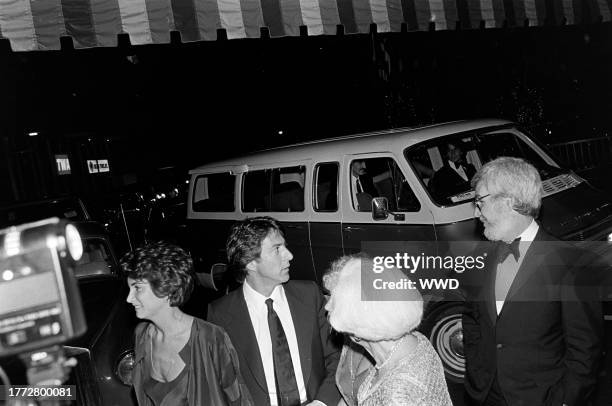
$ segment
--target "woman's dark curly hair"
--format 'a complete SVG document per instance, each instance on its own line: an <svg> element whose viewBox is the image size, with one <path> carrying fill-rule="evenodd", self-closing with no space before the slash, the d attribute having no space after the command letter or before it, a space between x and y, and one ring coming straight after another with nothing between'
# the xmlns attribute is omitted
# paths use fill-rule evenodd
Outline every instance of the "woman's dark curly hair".
<svg viewBox="0 0 612 406"><path fill-rule="evenodd" d="M127 253L121 260L121 267L127 277L136 280L144 280L148 281L154 294L159 298L168 297L170 306L180 306L188 300L194 288L193 263L190 255L181 247L162 241L147 244L138 248L133 252Z"/></svg>

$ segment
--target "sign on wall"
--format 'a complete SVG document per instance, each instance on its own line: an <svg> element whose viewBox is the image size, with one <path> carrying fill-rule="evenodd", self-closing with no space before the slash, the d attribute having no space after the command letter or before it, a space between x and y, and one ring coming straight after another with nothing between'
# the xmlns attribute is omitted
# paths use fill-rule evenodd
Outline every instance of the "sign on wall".
<svg viewBox="0 0 612 406"><path fill-rule="evenodd" d="M89 173L97 173L110 172L110 165L109 167L108 159L100 159L98 160L87 160L87 165Z"/></svg>
<svg viewBox="0 0 612 406"><path fill-rule="evenodd" d="M67 155L60 154L62 155L55 155L57 171L58 171L58 175L62 175L71 174L71 169L69 159Z"/></svg>
<svg viewBox="0 0 612 406"><path fill-rule="evenodd" d="M97 160L99 172L109 172L110 170L107 158L102 160Z"/></svg>
<svg viewBox="0 0 612 406"><path fill-rule="evenodd" d="M96 160L87 160L87 165L89 173L97 173L99 172L98 165L98 161Z"/></svg>

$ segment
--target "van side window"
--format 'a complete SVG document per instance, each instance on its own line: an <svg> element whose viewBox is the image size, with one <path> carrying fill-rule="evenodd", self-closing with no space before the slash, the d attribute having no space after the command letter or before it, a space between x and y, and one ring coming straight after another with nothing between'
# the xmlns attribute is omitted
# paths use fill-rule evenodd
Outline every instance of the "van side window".
<svg viewBox="0 0 612 406"><path fill-rule="evenodd" d="M260 170L250 172L243 174L243 185L242 208L243 212L298 212L304 210L304 196L305 166L290 167Z"/></svg>
<svg viewBox="0 0 612 406"><path fill-rule="evenodd" d="M314 194L314 210L322 212L336 212L338 209L338 171L339 166L338 162L316 164L314 175Z"/></svg>
<svg viewBox="0 0 612 406"><path fill-rule="evenodd" d="M234 200L235 180L235 175L227 173L219 173L217 174L210 174L198 176L195 181L192 206L194 211L199 212L232 212L235 208Z"/></svg>
<svg viewBox="0 0 612 406"><path fill-rule="evenodd" d="M407 182L397 163L392 158L382 157L378 158L356 159L351 162L349 174L349 183L351 191L353 206L356 211L371 211L371 202L373 197L387 197L390 211L405 212L420 210L420 204Z"/></svg>

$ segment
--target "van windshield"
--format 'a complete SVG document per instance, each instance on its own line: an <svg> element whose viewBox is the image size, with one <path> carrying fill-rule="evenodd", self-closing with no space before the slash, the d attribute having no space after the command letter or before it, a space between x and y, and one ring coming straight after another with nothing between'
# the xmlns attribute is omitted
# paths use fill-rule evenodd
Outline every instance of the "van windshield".
<svg viewBox="0 0 612 406"><path fill-rule="evenodd" d="M501 156L507 156L523 158L535 166L544 180L557 176L564 171L547 163L543 157L518 135L518 129L509 129L481 134L472 134L450 135L427 141L406 149L405 154L406 158L413 168L435 203L444 206L461 204L474 198L474 192L470 182L477 170L487 162Z"/></svg>

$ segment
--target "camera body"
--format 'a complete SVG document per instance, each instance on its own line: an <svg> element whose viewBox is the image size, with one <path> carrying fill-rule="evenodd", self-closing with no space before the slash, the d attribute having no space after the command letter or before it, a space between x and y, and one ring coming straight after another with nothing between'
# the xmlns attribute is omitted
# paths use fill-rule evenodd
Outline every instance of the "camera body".
<svg viewBox="0 0 612 406"><path fill-rule="evenodd" d="M53 218L0 230L0 357L31 352L63 343L84 333L87 328L78 287L73 271L75 262L82 254L82 243L78 232L74 226L65 220Z"/></svg>

